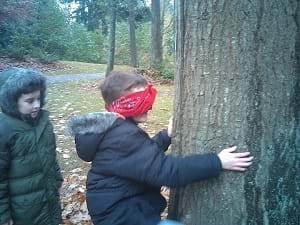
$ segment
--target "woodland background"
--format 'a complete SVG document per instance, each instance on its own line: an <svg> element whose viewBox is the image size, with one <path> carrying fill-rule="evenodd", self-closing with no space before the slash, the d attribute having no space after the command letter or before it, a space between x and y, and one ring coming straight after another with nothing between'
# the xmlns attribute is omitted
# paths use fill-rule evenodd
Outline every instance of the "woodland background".
<svg viewBox="0 0 300 225"><path fill-rule="evenodd" d="M149 1L131 0L0 0L0 69L15 65L37 67L49 74L78 73L107 73L113 69L138 70L155 81L159 93L148 123L143 127L151 134L166 126L168 118L174 113L174 135L172 141L172 154L183 156L211 152L215 153L231 145L237 145L240 151L249 150L254 157L253 164L246 173L222 172L220 177L171 190L168 217L189 225L298 225L300 220L299 212L300 202L300 16L300 0L213 0L153 0ZM49 84L49 100L47 107L51 112L58 143L58 154L65 176L65 182L62 190L63 216L66 224L90 224L84 201L85 172L90 167L79 160L74 150L73 140L64 135L65 122L70 115L103 110L103 104L97 88L98 81L80 81ZM174 80L174 82L165 83L164 79Z"/></svg>
<svg viewBox="0 0 300 225"><path fill-rule="evenodd" d="M108 64L109 70L113 70L113 65L118 64L132 65L134 67L146 68L151 67L162 72L163 76L171 79L174 75L174 1L168 0L150 2L142 0L58 0L22 0L18 1L0 0L0 55L23 60L30 58L36 58L45 63L50 63L60 60L74 61L103 64Z"/></svg>

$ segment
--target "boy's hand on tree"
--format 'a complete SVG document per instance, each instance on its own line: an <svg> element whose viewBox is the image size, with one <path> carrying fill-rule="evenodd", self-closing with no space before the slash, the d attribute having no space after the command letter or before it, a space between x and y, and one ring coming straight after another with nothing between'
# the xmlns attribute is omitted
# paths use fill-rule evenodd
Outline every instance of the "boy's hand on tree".
<svg viewBox="0 0 300 225"><path fill-rule="evenodd" d="M238 147L234 146L233 147L222 150L218 155L218 156L220 159L222 164L222 168L228 170L241 171L245 171L247 167L248 167L252 164L253 156L250 156L250 152L245 152L237 153L235 152L237 148Z"/></svg>
<svg viewBox="0 0 300 225"><path fill-rule="evenodd" d="M169 120L168 129L167 128L168 136L171 137L172 137L173 123L173 118L172 116Z"/></svg>

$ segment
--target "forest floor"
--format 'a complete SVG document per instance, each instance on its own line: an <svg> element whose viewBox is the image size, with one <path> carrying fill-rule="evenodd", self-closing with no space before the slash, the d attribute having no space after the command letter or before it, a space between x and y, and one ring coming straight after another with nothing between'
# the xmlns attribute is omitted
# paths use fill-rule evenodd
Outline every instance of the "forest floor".
<svg viewBox="0 0 300 225"><path fill-rule="evenodd" d="M66 135L65 130L67 121L70 116L75 115L104 110L104 104L98 87L103 75L100 70L96 75L88 73L78 75L47 75L48 83L48 90L47 103L45 108L51 112L50 118L53 124L57 140L57 154L62 170L64 177L64 182L61 191L61 197L63 209L62 217L63 215L64 224L71 225L92 225L87 209L85 199L85 189L86 175L91 163L86 163L79 159L76 153L73 138ZM149 116L149 121L141 126L151 135L153 135L160 130L167 127L169 119L172 113L173 105L173 85L169 83L163 82L150 74L147 78L153 81L158 91L157 98ZM54 71L72 71L72 67L62 63L42 64L34 60L18 61L0 57L0 71L8 67L14 66L35 68L48 74L58 73ZM168 200L168 189L163 188L162 193ZM166 212L161 216L166 217Z"/></svg>

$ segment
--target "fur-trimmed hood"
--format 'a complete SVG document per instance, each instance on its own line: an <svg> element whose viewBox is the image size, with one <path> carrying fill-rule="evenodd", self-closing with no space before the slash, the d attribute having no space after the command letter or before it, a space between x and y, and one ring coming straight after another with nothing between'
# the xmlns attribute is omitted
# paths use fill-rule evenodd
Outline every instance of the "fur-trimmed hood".
<svg viewBox="0 0 300 225"><path fill-rule="evenodd" d="M84 115L76 116L72 117L68 120L66 128L66 133L71 136L75 137L76 150L78 155L82 160L87 161L92 161L104 136L106 131L112 127L114 123L119 117L115 113L105 112L95 112Z"/></svg>
<svg viewBox="0 0 300 225"><path fill-rule="evenodd" d="M23 94L30 93L37 90L41 90L40 104L42 109L45 102L46 88L46 80L40 72L34 70L21 68L12 67L12 68L7 69L0 73L0 107L3 113L12 116L19 118L22 118L18 110L17 101L19 97Z"/></svg>
<svg viewBox="0 0 300 225"><path fill-rule="evenodd" d="M68 120L66 129L66 133L71 136L75 137L77 135L92 134L100 134L104 132L111 127L114 122L118 117L115 113L105 112L92 112L94 113L89 113L85 115L81 115L73 116Z"/></svg>

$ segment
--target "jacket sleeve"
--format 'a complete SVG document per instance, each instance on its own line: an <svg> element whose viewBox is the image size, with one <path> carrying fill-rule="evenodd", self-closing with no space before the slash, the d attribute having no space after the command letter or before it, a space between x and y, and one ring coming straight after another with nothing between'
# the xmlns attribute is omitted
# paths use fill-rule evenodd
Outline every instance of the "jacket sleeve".
<svg viewBox="0 0 300 225"><path fill-rule="evenodd" d="M0 224L7 222L11 217L11 213L9 208L9 202L8 183L8 174L10 158L8 149L3 138L3 136L4 135L0 134Z"/></svg>
<svg viewBox="0 0 300 225"><path fill-rule="evenodd" d="M166 151L171 143L171 138L169 137L166 129L163 130L158 133L153 137L152 138L163 151Z"/></svg>
<svg viewBox="0 0 300 225"><path fill-rule="evenodd" d="M55 165L56 179L58 183L58 184L60 188L64 179L63 178L59 164L57 158L55 161Z"/></svg>
<svg viewBox="0 0 300 225"><path fill-rule="evenodd" d="M121 143L118 157L114 161L114 166L107 167L107 172L129 179L132 179L136 181L146 183L152 186L163 186L178 187L186 185L189 183L209 178L218 176L221 170L221 163L219 158L216 154L210 153L201 155L197 154L184 157L177 157L165 154L159 147L147 134L137 128L136 130L131 131L127 131L127 135L124 135L122 140L119 142Z"/></svg>
<svg viewBox="0 0 300 225"><path fill-rule="evenodd" d="M87 162L91 162L94 158L98 148L99 142L100 142L102 138L102 134L97 134L89 133L87 134L83 134L79 135L79 134L75 136L75 143L77 155L83 160Z"/></svg>
<svg viewBox="0 0 300 225"><path fill-rule="evenodd" d="M54 150L55 160L54 164L55 174L55 178L57 182L59 188L60 187L61 187L63 181L63 177L61 171L57 158L56 147L56 140L55 135L53 130L53 126L51 122L50 124L52 129L53 141L54 145L55 144Z"/></svg>

